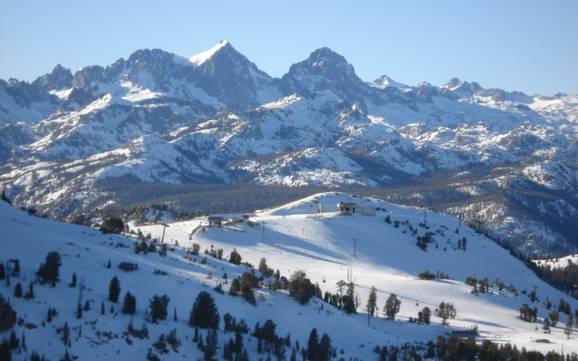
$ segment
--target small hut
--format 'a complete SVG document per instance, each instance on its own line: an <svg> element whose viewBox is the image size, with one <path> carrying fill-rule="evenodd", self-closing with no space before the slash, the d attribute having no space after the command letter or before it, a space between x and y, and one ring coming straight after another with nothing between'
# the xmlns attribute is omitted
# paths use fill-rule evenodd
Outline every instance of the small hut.
<svg viewBox="0 0 578 361"><path fill-rule="evenodd" d="M208 222L210 227L221 227L223 223L223 218L222 216L218 216L214 215L208 217Z"/></svg>
<svg viewBox="0 0 578 361"><path fill-rule="evenodd" d="M340 202L337 204L337 208L338 208L341 215L352 215L357 212L356 211L358 207L359 206L355 203L349 202Z"/></svg>
<svg viewBox="0 0 578 361"><path fill-rule="evenodd" d="M450 335L454 336L461 339L475 338L479 335L477 329L468 329L466 330L455 330L451 331Z"/></svg>

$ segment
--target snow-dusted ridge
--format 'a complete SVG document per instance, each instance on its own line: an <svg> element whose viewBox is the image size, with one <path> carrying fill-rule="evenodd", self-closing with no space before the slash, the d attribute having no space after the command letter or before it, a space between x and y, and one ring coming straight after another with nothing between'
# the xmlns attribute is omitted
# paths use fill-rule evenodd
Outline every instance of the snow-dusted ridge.
<svg viewBox="0 0 578 361"><path fill-rule="evenodd" d="M39 208L41 212L60 218L80 210L62 206L77 202L92 209L105 206L96 203L95 184L102 179L113 182L127 177L147 182L175 184L200 183L343 187L355 185L371 187L396 186L434 174L515 165L516 170L478 186L472 196L460 209L473 209L476 199L493 196L497 190L520 205L516 211L502 205L503 218L489 225L502 238L517 238L532 251L576 251L578 244L569 234L566 218L557 223L545 220L544 214L529 214L535 209L543 213L555 211L570 219L578 214L577 185L578 98L574 95L534 96L497 89L487 89L475 82L452 79L441 87L424 82L416 86L401 84L385 76L371 83L360 79L347 59L328 48L317 49L306 59L295 64L279 79L269 76L225 40L189 59L158 49L142 49L106 67L88 66L74 73L60 66L31 83L14 80L0 82L0 189L6 189L18 206ZM158 140L164 157L132 151L125 158L117 156L144 137ZM522 192L525 198L537 192L549 192L546 199L520 199ZM39 173L35 163L51 163L50 173ZM89 165L70 173L71 164ZM455 184L456 189L469 190L466 185ZM556 249L546 249L543 245L562 245ZM538 234L541 240L533 240L530 234Z"/></svg>

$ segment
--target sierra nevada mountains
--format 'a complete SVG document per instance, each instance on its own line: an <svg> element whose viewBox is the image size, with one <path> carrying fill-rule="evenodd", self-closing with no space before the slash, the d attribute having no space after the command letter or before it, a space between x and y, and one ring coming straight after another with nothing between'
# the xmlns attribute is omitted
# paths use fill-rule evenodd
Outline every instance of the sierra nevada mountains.
<svg viewBox="0 0 578 361"><path fill-rule="evenodd" d="M316 186L333 188L356 187L366 191L392 189L388 196L405 203L429 206L461 215L465 222L474 223L526 253L570 251L578 247L573 233L578 225L578 162L578 97L561 94L549 97L485 88L476 83L453 79L439 87L424 82L416 86L401 84L384 75L372 83L360 79L345 58L326 47L314 51L308 58L295 64L280 78L270 77L225 40L208 50L187 59L158 49L138 51L106 67L90 66L73 73L61 66L30 83L12 79L0 82L0 184L14 204L59 218L107 206L128 206L135 203L129 192L112 192L127 182L159 186L149 199L139 198L139 202L162 198L170 187L189 184Z"/></svg>

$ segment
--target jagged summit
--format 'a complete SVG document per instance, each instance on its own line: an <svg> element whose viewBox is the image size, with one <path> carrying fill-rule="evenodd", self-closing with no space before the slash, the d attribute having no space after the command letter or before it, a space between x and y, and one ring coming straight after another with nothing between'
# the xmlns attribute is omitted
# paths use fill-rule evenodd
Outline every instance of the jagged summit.
<svg viewBox="0 0 578 361"><path fill-rule="evenodd" d="M216 44L212 47L200 53L194 55L189 58L189 61L196 66L199 66L214 56L218 52L227 47L233 48L229 41L225 39L223 39Z"/></svg>
<svg viewBox="0 0 578 361"><path fill-rule="evenodd" d="M71 71L60 64L57 64L51 72L37 78L32 84L38 86L47 90L59 90L71 87L73 76Z"/></svg>
<svg viewBox="0 0 578 361"><path fill-rule="evenodd" d="M386 75L382 75L371 83L371 86L384 89L385 88L391 87L401 89L410 88L408 85L398 82L394 80L390 77Z"/></svg>
<svg viewBox="0 0 578 361"><path fill-rule="evenodd" d="M323 47L312 52L308 58L291 66L288 73L282 77L282 88L287 93L311 94L320 91L330 90L339 97L358 100L367 92L367 85L356 74L353 66L341 55L327 47Z"/></svg>

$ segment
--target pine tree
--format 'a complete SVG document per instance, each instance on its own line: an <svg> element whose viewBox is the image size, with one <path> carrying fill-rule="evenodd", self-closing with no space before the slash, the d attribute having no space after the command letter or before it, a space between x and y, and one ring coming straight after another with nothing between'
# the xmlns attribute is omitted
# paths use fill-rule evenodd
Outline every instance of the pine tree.
<svg viewBox="0 0 578 361"><path fill-rule="evenodd" d="M418 322L424 324L430 324L431 316L431 311L428 307L424 307L418 314Z"/></svg>
<svg viewBox="0 0 578 361"><path fill-rule="evenodd" d="M258 268L259 272L261 273L263 277L269 277L273 275L273 270L268 267L267 263L265 258L261 258L260 261Z"/></svg>
<svg viewBox="0 0 578 361"><path fill-rule="evenodd" d="M21 348L25 351L27 351L27 347L26 342L25 333L22 333L21 342Z"/></svg>
<svg viewBox="0 0 578 361"><path fill-rule="evenodd" d="M10 335L9 341L10 347L11 349L15 349L19 348L19 340L16 335L15 331L12 331Z"/></svg>
<svg viewBox="0 0 578 361"><path fill-rule="evenodd" d="M48 253L45 259L45 262L41 264L37 272L37 276L39 276L43 282L49 282L54 287L59 279L59 271L61 264L61 255L57 252L53 251Z"/></svg>
<svg viewBox="0 0 578 361"><path fill-rule="evenodd" d="M315 294L315 287L307 277L305 271L298 271L294 272L289 281L288 288L290 296L296 299L300 304L306 304Z"/></svg>
<svg viewBox="0 0 578 361"><path fill-rule="evenodd" d="M177 310L175 306L173 316L173 321L176 322L178 321L177 314Z"/></svg>
<svg viewBox="0 0 578 361"><path fill-rule="evenodd" d="M167 316L167 309L170 299L167 295L160 296L155 294L150 300L149 304L150 312L151 319L152 323L156 323L159 320L166 320Z"/></svg>
<svg viewBox="0 0 578 361"><path fill-rule="evenodd" d="M392 320L394 320L396 315L399 311L400 309L401 301L397 298L396 294L392 293L388 298L385 305L384 309L387 319Z"/></svg>
<svg viewBox="0 0 578 361"><path fill-rule="evenodd" d="M448 325L448 319L454 319L456 315L456 311L454 306L450 303L442 302L439 306L437 311L438 317L442 318L442 322L444 325Z"/></svg>
<svg viewBox="0 0 578 361"><path fill-rule="evenodd" d="M231 251L229 258L229 262L233 264L240 265L242 261L242 257L241 256L237 251L236 249L233 249L233 251Z"/></svg>
<svg viewBox="0 0 578 361"><path fill-rule="evenodd" d="M319 349L318 334L316 328L313 328L310 333L308 340L307 347L307 353L306 353L308 361L320 361L319 358Z"/></svg>
<svg viewBox="0 0 578 361"><path fill-rule="evenodd" d="M544 319L543 329L544 333L545 333L549 334L551 331L550 324L550 320L547 318Z"/></svg>
<svg viewBox="0 0 578 361"><path fill-rule="evenodd" d="M14 259L12 261L14 265L11 270L12 276L17 277L20 275L20 264L19 259Z"/></svg>
<svg viewBox="0 0 578 361"><path fill-rule="evenodd" d="M31 281L30 280L28 290L24 297L27 299L33 299L34 297L34 291L33 287L34 283Z"/></svg>
<svg viewBox="0 0 578 361"><path fill-rule="evenodd" d="M237 278L236 278L232 280L229 290L229 294L233 296L236 296L240 291L241 287L240 280Z"/></svg>
<svg viewBox="0 0 578 361"><path fill-rule="evenodd" d="M374 317L375 315L376 310L377 306L377 297L376 288L373 286L370 291L370 293L368 299L366 308L368 315L368 326L370 322L370 317Z"/></svg>
<svg viewBox="0 0 578 361"><path fill-rule="evenodd" d="M202 328L217 329L219 324L220 318L218 311L213 298L210 294L202 290L197 296L195 300L190 314L189 325L196 328Z"/></svg>
<svg viewBox="0 0 578 361"><path fill-rule="evenodd" d="M11 351L10 346L7 340L4 340L4 341L0 343L0 360L12 361L11 360Z"/></svg>
<svg viewBox="0 0 578 361"><path fill-rule="evenodd" d="M318 360L321 361L328 361L332 358L333 350L330 337L326 334L324 333L320 341L318 351Z"/></svg>
<svg viewBox="0 0 578 361"><path fill-rule="evenodd" d="M76 317L77 319L81 319L82 317L82 312L83 312L80 302L78 302L77 305L76 313Z"/></svg>
<svg viewBox="0 0 578 361"><path fill-rule="evenodd" d="M67 322L66 324L66 321L62 329L62 338L61 338L65 346L68 346L70 338L70 330Z"/></svg>
<svg viewBox="0 0 578 361"><path fill-rule="evenodd" d="M549 312L548 317L552 326L552 327L556 327L557 324L559 320L559 312L555 310Z"/></svg>
<svg viewBox="0 0 578 361"><path fill-rule="evenodd" d="M0 332L10 329L14 325L16 321L16 313L13 309L11 305L8 301L4 296L0 294Z"/></svg>
<svg viewBox="0 0 578 361"><path fill-rule="evenodd" d="M69 287L73 288L76 287L77 283L77 277L76 273L73 273L72 276L71 281L69 285Z"/></svg>
<svg viewBox="0 0 578 361"><path fill-rule="evenodd" d="M127 291L124 298L122 310L122 313L131 315L135 314L136 310L136 297L131 294L131 293Z"/></svg>
<svg viewBox="0 0 578 361"><path fill-rule="evenodd" d="M0 261L0 280L4 280L6 276L6 273L4 263L1 263Z"/></svg>
<svg viewBox="0 0 578 361"><path fill-rule="evenodd" d="M100 313L101 315L105 315L105 307L104 302L101 302L101 306Z"/></svg>
<svg viewBox="0 0 578 361"><path fill-rule="evenodd" d="M569 313L567 322L565 326L564 333L566 334L568 341L573 331L573 317L572 313Z"/></svg>
<svg viewBox="0 0 578 361"><path fill-rule="evenodd" d="M207 333L206 340L204 347L202 349L204 353L204 360L207 361L211 361L213 360L216 353L218 344L217 331L215 330L210 329Z"/></svg>
<svg viewBox="0 0 578 361"><path fill-rule="evenodd" d="M109 286L109 294L108 298L110 302L117 303L118 301L121 289L120 287L120 283L117 277L115 275L111 280Z"/></svg>
<svg viewBox="0 0 578 361"><path fill-rule="evenodd" d="M22 296L22 287L19 281L15 286L14 295L17 298L21 298Z"/></svg>

